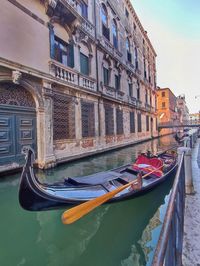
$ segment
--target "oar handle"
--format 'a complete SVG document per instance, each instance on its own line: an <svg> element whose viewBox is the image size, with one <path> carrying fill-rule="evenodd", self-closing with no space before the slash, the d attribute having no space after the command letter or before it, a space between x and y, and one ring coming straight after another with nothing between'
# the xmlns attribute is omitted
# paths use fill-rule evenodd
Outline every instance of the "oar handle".
<svg viewBox="0 0 200 266"><path fill-rule="evenodd" d="M117 194L127 188L131 185L137 182L137 180L133 180L127 184L120 187L103 195L89 201L85 202L66 211L62 214L62 222L65 224L70 224L76 221L85 215L90 212L94 209L107 201L112 198ZM148 176L154 172L160 169L162 167L158 167L160 168L155 169L148 173L142 176L142 178L144 178Z"/></svg>

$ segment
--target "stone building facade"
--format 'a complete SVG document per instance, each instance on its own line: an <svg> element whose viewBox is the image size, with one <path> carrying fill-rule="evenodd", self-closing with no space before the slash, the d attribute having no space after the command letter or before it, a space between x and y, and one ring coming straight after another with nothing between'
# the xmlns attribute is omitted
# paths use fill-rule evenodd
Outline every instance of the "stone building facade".
<svg viewBox="0 0 200 266"><path fill-rule="evenodd" d="M180 112L178 111L177 104L177 98L174 94L170 88L158 88L157 93L157 105L158 119L158 123L160 124L170 122L171 124L175 123L180 122ZM169 134L177 130L172 128L168 128L170 129L161 129L160 134L161 135Z"/></svg>
<svg viewBox="0 0 200 266"><path fill-rule="evenodd" d="M1 35L0 50L0 170L10 167L14 168L20 166L23 162L22 148L28 146L32 146L36 152L37 163L40 168L46 168L78 157L85 156L130 144L157 136L156 103L156 53L129 0L32 0L9 0L1 2L0 31Z"/></svg>

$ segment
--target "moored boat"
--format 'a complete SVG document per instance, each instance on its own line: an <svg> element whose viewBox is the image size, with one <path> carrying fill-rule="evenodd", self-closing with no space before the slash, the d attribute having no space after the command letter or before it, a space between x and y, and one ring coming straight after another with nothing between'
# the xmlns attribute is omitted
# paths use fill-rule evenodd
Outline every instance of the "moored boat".
<svg viewBox="0 0 200 266"><path fill-rule="evenodd" d="M107 202L114 202L129 199L143 194L157 186L166 180L175 170L177 166L177 157L175 151L169 152L171 151L164 152L157 156L154 156L149 153L139 155L135 162L112 170L93 174L88 176L78 177L67 177L62 181L50 184L41 183L38 179L34 172L33 166L34 160L34 152L29 148L27 155L25 166L24 166L20 181L19 194L19 201L22 208L32 211L39 211L59 208L70 205L76 205L103 195L135 180L135 185L130 185ZM147 176L144 178L141 176Z"/></svg>

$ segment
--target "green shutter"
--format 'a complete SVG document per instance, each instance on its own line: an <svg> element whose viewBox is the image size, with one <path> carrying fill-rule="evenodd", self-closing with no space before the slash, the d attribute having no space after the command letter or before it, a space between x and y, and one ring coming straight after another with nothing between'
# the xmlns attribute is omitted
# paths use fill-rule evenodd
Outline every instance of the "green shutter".
<svg viewBox="0 0 200 266"><path fill-rule="evenodd" d="M69 43L68 46L68 66L72 68L74 68L74 47L73 43Z"/></svg>
<svg viewBox="0 0 200 266"><path fill-rule="evenodd" d="M85 75L89 75L89 58L83 54L81 52L80 55L80 72Z"/></svg>

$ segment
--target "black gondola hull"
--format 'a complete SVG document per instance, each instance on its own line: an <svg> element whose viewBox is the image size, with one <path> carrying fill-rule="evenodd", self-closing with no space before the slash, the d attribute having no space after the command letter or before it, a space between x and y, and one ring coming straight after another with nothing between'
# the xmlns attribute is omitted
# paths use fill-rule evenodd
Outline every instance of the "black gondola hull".
<svg viewBox="0 0 200 266"><path fill-rule="evenodd" d="M77 197L72 198L67 196L68 190L70 188L63 183L59 186L53 185L45 185L40 183L34 173L33 166L33 151L29 150L26 162L21 177L19 191L19 202L22 208L26 210L33 211L40 211L61 208L82 203L90 199L88 199ZM158 186L164 182L168 178L175 173L177 166L176 162L167 173L161 177L156 179L155 181L144 187L140 190L131 190L109 200L108 203L120 201L134 198L144 194ZM66 191L66 197L55 196L57 192L64 193L64 195ZM126 169L128 166L124 166L114 170L116 171L120 169ZM83 190L87 186L83 185L84 186L77 186ZM55 191L55 195L50 193L51 190ZM92 189L95 186L91 186Z"/></svg>

